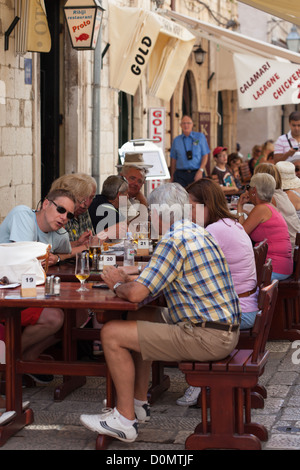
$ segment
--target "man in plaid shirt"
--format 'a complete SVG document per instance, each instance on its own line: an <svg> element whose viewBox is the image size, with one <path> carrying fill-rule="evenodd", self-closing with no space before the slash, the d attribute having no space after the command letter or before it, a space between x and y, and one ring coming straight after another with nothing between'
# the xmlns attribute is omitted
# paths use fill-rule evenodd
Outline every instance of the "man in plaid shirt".
<svg viewBox="0 0 300 470"><path fill-rule="evenodd" d="M104 325L101 334L102 343L105 356L117 393L117 407L105 415L81 415L81 422L90 429L102 434L106 434L127 442L132 442L136 439L138 430L138 421L144 422L150 420L150 412L147 395L152 360L172 361L193 360L202 361L223 359L232 351L238 342L240 317L241 313L238 297L234 288L229 268L222 251L212 236L202 228L182 216L182 209L190 202L185 189L178 184L171 183L162 185L150 194L151 220L158 223L162 230L163 238L158 244L149 263L136 280L130 282L121 269L111 268L105 271L102 278L118 297L134 302L141 302L150 295L155 296L164 293L168 309L162 309L155 307L146 307L128 315L127 321L112 321ZM162 208L162 212L158 213L158 206Z"/></svg>

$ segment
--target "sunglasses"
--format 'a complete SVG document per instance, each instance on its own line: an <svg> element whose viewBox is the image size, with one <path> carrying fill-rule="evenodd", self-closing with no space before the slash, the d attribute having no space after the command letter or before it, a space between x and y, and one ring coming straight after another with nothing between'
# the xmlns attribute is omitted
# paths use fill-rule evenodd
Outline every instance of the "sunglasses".
<svg viewBox="0 0 300 470"><path fill-rule="evenodd" d="M300 167L299 166L295 166L295 170L296 172L300 171Z"/></svg>
<svg viewBox="0 0 300 470"><path fill-rule="evenodd" d="M67 211L63 206L60 206L56 204L53 200L49 200L49 202L51 202L55 205L57 212L61 214L65 214L67 212L67 213L67 217L70 221L71 220L74 218L74 213L70 212L68 212Z"/></svg>

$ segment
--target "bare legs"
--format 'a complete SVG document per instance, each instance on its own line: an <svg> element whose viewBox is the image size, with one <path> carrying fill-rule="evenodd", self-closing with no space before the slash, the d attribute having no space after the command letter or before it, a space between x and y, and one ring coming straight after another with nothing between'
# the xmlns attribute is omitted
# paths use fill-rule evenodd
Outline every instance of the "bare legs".
<svg viewBox="0 0 300 470"><path fill-rule="evenodd" d="M103 325L101 332L101 337L102 345L108 367L116 390L117 398L117 409L122 415L131 420L135 419L134 406L134 398L141 400L146 401L151 367L152 361L143 361L140 352L140 347L138 339L137 325L136 320L141 319L149 321L153 321L157 320L157 309L146 309L136 312L130 312L127 321L112 321Z"/></svg>
<svg viewBox="0 0 300 470"><path fill-rule="evenodd" d="M43 351L54 344L58 341L55 337L55 333L60 330L63 324L64 318L63 310L54 308L44 308L36 324L26 326L22 335L22 354L24 360L36 360Z"/></svg>

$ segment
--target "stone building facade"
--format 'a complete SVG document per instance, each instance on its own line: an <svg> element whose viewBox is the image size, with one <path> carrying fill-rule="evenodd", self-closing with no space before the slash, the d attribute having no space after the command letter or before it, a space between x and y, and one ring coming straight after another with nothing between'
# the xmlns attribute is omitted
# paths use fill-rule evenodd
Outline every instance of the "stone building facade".
<svg viewBox="0 0 300 470"><path fill-rule="evenodd" d="M44 0L52 39L51 53L27 52L17 53L18 25L9 36L9 47L5 51L5 34L16 15L14 0L0 0L0 195L2 203L0 207L0 222L15 205L24 204L34 208L46 193L53 179L61 174L80 171L91 174L97 179L99 191L104 180L109 174L115 174L118 161L118 148L129 139L148 138L149 107L164 107L166 112L165 139L165 157L169 165L169 153L172 140L180 131L180 119L185 109L191 113L195 123L195 129L200 131L203 114L208 119L209 141L211 150L217 145L224 145L233 151L236 141L237 109L236 91L215 92L210 71L210 46L207 40L201 39L201 46L207 53L201 67L196 63L193 52L188 58L171 100L167 102L149 95L147 83L147 72L142 78L134 96L111 88L109 83L110 49L101 57L109 41L109 1L103 0L104 13L101 34L95 51L77 51L72 48L65 25L63 12L64 0ZM222 26L226 25L229 20L237 20L237 2L233 0L212 0L208 2L169 0L162 2L151 0L115 0L118 5L157 11L158 6L164 9L173 9L183 14Z"/></svg>

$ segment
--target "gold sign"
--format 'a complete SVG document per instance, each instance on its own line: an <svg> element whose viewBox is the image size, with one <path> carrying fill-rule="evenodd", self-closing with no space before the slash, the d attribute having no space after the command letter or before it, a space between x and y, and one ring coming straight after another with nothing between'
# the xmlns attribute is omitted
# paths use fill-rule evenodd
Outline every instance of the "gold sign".
<svg viewBox="0 0 300 470"><path fill-rule="evenodd" d="M44 0L30 0L28 3L27 36L26 34L27 39L26 50L36 52L49 52L51 48L51 38L48 26L45 7Z"/></svg>

